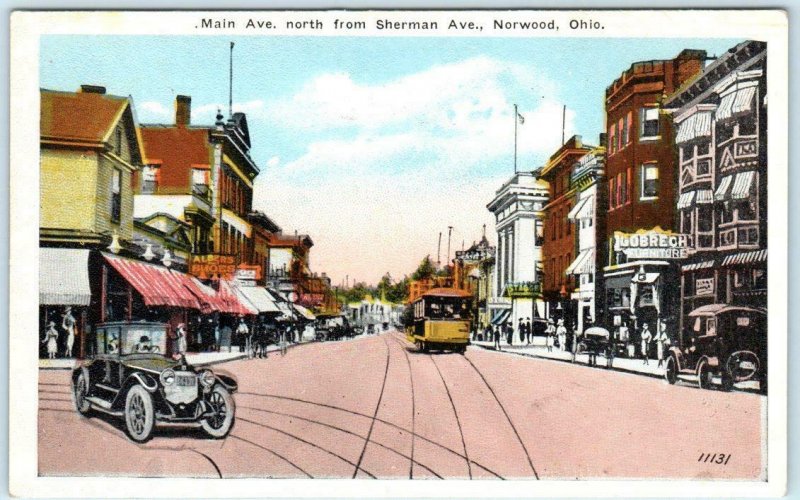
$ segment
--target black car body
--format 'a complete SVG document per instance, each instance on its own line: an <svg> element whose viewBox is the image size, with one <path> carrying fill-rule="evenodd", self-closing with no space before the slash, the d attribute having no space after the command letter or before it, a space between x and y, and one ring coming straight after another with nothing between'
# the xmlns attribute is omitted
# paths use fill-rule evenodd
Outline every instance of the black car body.
<svg viewBox="0 0 800 500"><path fill-rule="evenodd" d="M157 424L182 424L201 427L212 438L221 438L227 435L233 425L235 409L232 393L237 389L237 382L231 377L187 364L184 356L174 358L165 355L169 325L158 323L146 323L116 322L97 325L96 332L95 354L75 368L72 374L73 394L77 410L86 417L97 411L123 418L128 436L139 443L148 440Z"/></svg>
<svg viewBox="0 0 800 500"><path fill-rule="evenodd" d="M665 379L670 383L675 383L681 375L695 375L701 388L711 388L718 378L722 390L730 390L735 383L751 380L759 381L761 391L766 393L767 379L767 320L766 309L722 304L711 304L697 308L689 314L681 345L670 348L665 371Z"/></svg>
<svg viewBox="0 0 800 500"><path fill-rule="evenodd" d="M576 353L589 354L589 363L592 367L597 365L596 358L599 355L604 357L606 361L606 367L612 367L615 350L613 337L607 329L600 327L588 327L578 341Z"/></svg>

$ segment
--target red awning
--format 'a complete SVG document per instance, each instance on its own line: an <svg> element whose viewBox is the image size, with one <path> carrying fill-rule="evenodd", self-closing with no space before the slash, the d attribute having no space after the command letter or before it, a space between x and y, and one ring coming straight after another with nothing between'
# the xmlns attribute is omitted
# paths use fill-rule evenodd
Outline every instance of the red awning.
<svg viewBox="0 0 800 500"><path fill-rule="evenodd" d="M196 298L201 307L201 313L208 314L226 307L222 300L214 289L204 284L195 277L185 274L171 271L180 279L182 283Z"/></svg>
<svg viewBox="0 0 800 500"><path fill-rule="evenodd" d="M186 308L201 309L201 305L189 289L185 287L177 273L173 273L167 268L115 256L103 254L112 267L123 276L130 285L140 293L146 305L151 306L164 306Z"/></svg>
<svg viewBox="0 0 800 500"><path fill-rule="evenodd" d="M239 295L234 288L234 285L225 280L220 280L219 289L219 296L226 305L226 310L220 310L220 312L241 315L257 315L258 311L253 307L247 304L245 300L240 299Z"/></svg>

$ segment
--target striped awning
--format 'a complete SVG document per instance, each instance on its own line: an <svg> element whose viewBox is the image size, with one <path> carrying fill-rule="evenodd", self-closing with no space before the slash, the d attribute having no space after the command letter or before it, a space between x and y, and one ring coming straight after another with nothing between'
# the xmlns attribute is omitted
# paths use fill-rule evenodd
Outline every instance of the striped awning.
<svg viewBox="0 0 800 500"><path fill-rule="evenodd" d="M578 202L569 212L567 215L567 218L573 220L580 218L578 214L589 201L591 199L587 197L580 200Z"/></svg>
<svg viewBox="0 0 800 500"><path fill-rule="evenodd" d="M710 268L714 268L715 260L708 260L710 261L705 261L683 265L681 268L682 271L691 271Z"/></svg>
<svg viewBox="0 0 800 500"><path fill-rule="evenodd" d="M565 272L565 274L581 274L590 273L593 271L594 257L594 249L587 249L581 251L578 255L568 267Z"/></svg>
<svg viewBox="0 0 800 500"><path fill-rule="evenodd" d="M695 195L695 191L688 191L690 192L681 193L678 201L677 208L680 209L684 209L692 206L694 199Z"/></svg>
<svg viewBox="0 0 800 500"><path fill-rule="evenodd" d="M736 265L763 262L767 260L767 249L761 250L747 252L743 252L726 256L722 262L722 266Z"/></svg>
<svg viewBox="0 0 800 500"><path fill-rule="evenodd" d="M201 305L189 289L183 285L182 280L174 275L169 268L155 265L111 255L103 253L105 259L141 296L146 306L160 306L186 308L202 310Z"/></svg>
<svg viewBox="0 0 800 500"><path fill-rule="evenodd" d="M91 292L89 283L88 266L89 250L85 249L51 248L39 248L39 305L89 305L91 300Z"/></svg>
<svg viewBox="0 0 800 500"><path fill-rule="evenodd" d="M241 286L236 288L259 312L266 313L280 313L281 311L275 303L270 295L265 288L256 286Z"/></svg>
<svg viewBox="0 0 800 500"><path fill-rule="evenodd" d="M713 203L714 199L713 191L709 190L702 189L696 191L696 204L708 204Z"/></svg>
<svg viewBox="0 0 800 500"><path fill-rule="evenodd" d="M699 137L710 137L711 133L711 112L697 112L684 120L679 126L675 141L678 143L686 142Z"/></svg>
<svg viewBox="0 0 800 500"><path fill-rule="evenodd" d="M496 315L492 318L491 323L493 325L498 325L502 324L506 322L510 316L512 311L511 309L506 309L498 311Z"/></svg>
<svg viewBox="0 0 800 500"><path fill-rule="evenodd" d="M714 194L714 198L718 201L722 201L726 199L731 186L734 175L730 175L722 178Z"/></svg>
<svg viewBox="0 0 800 500"><path fill-rule="evenodd" d="M240 315L254 315L258 314L258 310L244 297L234 284L226 280L220 280L219 289L219 294L224 302L226 309L219 312Z"/></svg>
<svg viewBox="0 0 800 500"><path fill-rule="evenodd" d="M718 121L730 118L738 114L750 112L753 108L753 103L756 90L756 86L749 86L730 93L722 97L718 108L716 112L716 118Z"/></svg>
<svg viewBox="0 0 800 500"><path fill-rule="evenodd" d="M745 199L751 196L751 189L755 175L755 171L749 171L737 174L731 193L731 197L734 199Z"/></svg>
<svg viewBox="0 0 800 500"><path fill-rule="evenodd" d="M204 284L198 279L191 276L187 285L195 296L196 296L201 305L201 311L206 314L216 311L222 311L228 308L228 306L223 300L221 296L211 287Z"/></svg>

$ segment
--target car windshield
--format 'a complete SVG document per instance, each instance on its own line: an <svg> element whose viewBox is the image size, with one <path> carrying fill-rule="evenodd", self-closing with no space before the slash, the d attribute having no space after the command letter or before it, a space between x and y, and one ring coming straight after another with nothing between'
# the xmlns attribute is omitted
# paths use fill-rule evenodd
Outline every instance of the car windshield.
<svg viewBox="0 0 800 500"><path fill-rule="evenodd" d="M167 345L166 325L158 324L145 324L141 325L133 323L125 324L118 323L114 324L99 325L97 329L96 342L96 353L101 354L132 354L151 353L165 354Z"/></svg>

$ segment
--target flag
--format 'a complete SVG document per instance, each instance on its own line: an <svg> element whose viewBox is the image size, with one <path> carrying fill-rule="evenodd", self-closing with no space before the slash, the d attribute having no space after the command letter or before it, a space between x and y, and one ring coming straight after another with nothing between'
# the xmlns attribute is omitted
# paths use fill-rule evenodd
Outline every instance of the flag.
<svg viewBox="0 0 800 500"><path fill-rule="evenodd" d="M519 121L519 124L524 124L524 118L521 114L517 113L517 117Z"/></svg>

